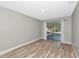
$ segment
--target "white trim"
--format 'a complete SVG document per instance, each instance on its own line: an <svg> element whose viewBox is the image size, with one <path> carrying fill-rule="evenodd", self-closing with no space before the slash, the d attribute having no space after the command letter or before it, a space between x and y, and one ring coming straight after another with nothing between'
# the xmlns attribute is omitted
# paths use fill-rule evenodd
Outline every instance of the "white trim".
<svg viewBox="0 0 79 59"><path fill-rule="evenodd" d="M45 20L44 25L44 39L47 39L47 35L46 32L47 24Z"/></svg>
<svg viewBox="0 0 79 59"><path fill-rule="evenodd" d="M72 47L76 56L77 59L78 57L78 56L73 45L72 46Z"/></svg>
<svg viewBox="0 0 79 59"><path fill-rule="evenodd" d="M8 49L4 51L0 52L0 56L9 52L21 47L25 45L29 44L38 40L43 39L41 37L39 38L37 38L31 41L24 43L14 47Z"/></svg>
<svg viewBox="0 0 79 59"><path fill-rule="evenodd" d="M76 56L77 59L78 57L78 56L72 43L73 42L63 42L61 43L72 44L72 47Z"/></svg>
<svg viewBox="0 0 79 59"><path fill-rule="evenodd" d="M65 35L64 28L64 21L62 19L61 24L61 41L62 43L65 39Z"/></svg>
<svg viewBox="0 0 79 59"><path fill-rule="evenodd" d="M60 42L63 43L68 44L72 44L72 42L68 42L64 41L65 42Z"/></svg>

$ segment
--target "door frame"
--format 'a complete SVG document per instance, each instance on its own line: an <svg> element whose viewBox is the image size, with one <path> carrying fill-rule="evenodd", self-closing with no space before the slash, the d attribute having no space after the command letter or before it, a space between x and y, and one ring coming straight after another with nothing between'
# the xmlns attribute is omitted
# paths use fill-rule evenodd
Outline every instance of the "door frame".
<svg viewBox="0 0 79 59"><path fill-rule="evenodd" d="M64 21L60 21L61 25L61 37L60 41L63 42L64 40L64 36L65 38L64 33L65 33L64 30ZM46 32L47 28L47 23L48 22L44 21L44 35L43 35L45 40L47 40L47 36Z"/></svg>

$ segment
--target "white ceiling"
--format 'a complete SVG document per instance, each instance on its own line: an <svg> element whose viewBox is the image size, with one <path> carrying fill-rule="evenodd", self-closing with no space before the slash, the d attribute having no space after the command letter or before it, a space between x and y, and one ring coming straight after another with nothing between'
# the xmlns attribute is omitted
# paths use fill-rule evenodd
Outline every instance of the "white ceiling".
<svg viewBox="0 0 79 59"><path fill-rule="evenodd" d="M40 20L44 20L58 18L64 17L71 16L75 7L77 2L69 1L5 1L3 2L4 1L0 2L0 6L3 6L9 9L11 9L15 11L19 12L28 16L36 18Z"/></svg>

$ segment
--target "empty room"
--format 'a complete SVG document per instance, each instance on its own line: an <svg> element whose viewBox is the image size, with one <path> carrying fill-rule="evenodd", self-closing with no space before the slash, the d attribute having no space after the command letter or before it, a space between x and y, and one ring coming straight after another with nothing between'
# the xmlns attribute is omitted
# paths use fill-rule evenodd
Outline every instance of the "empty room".
<svg viewBox="0 0 79 59"><path fill-rule="evenodd" d="M0 1L0 58L78 58L79 56L79 1Z"/></svg>

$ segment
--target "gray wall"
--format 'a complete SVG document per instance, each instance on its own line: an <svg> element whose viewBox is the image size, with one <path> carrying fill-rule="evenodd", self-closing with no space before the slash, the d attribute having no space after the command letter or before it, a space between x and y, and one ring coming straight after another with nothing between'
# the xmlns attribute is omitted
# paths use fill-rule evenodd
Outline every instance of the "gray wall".
<svg viewBox="0 0 79 59"><path fill-rule="evenodd" d="M70 17L66 17L68 18L64 18L64 40L65 38L64 42L68 42L71 43L72 39L72 28L71 30L72 26L72 18Z"/></svg>
<svg viewBox="0 0 79 59"><path fill-rule="evenodd" d="M72 24L72 30L73 28L72 32L73 30L72 39L73 37L72 41L77 53L78 53L78 57L79 55L78 51L79 47L79 2L78 2L75 10L74 11L73 15L72 16L72 21L73 19Z"/></svg>
<svg viewBox="0 0 79 59"><path fill-rule="evenodd" d="M12 47L14 47L25 42L27 42L37 38L41 37L41 33L42 32L41 28L42 30L41 25L41 21L31 18L16 12L8 9L6 8L0 7L0 51L2 51Z"/></svg>

